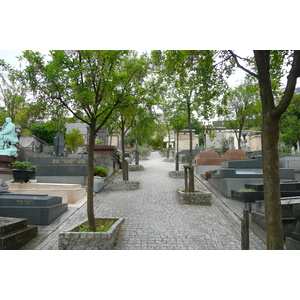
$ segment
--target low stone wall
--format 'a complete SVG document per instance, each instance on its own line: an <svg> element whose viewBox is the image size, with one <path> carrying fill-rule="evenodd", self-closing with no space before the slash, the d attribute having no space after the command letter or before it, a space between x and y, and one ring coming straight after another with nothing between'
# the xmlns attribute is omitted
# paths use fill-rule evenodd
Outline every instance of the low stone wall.
<svg viewBox="0 0 300 300"><path fill-rule="evenodd" d="M71 231L59 233L59 242L58 249L61 250L111 250L113 246L119 232L121 225L124 221L124 218L119 218L107 232L73 232ZM105 218L108 219L116 219L114 218Z"/></svg>
<svg viewBox="0 0 300 300"><path fill-rule="evenodd" d="M108 176L119 170L119 166L117 162L109 155L99 153L95 153L95 165L98 165L103 167L107 169L108 171Z"/></svg>
<svg viewBox="0 0 300 300"><path fill-rule="evenodd" d="M139 188L140 183L137 181L123 181L119 180L121 181L113 181L108 184L104 189L107 190L111 190L115 191L122 190L135 190Z"/></svg>
<svg viewBox="0 0 300 300"><path fill-rule="evenodd" d="M184 192L180 190L177 190L178 199L181 204L203 205L211 205L212 194L209 192L202 191L188 192Z"/></svg>
<svg viewBox="0 0 300 300"><path fill-rule="evenodd" d="M174 162L174 158L167 158L162 161L164 162Z"/></svg>
<svg viewBox="0 0 300 300"><path fill-rule="evenodd" d="M127 170L132 171L144 171L144 166L142 165L130 165L129 163L128 167L129 169Z"/></svg>
<svg viewBox="0 0 300 300"><path fill-rule="evenodd" d="M173 178L184 179L184 171L170 171L169 174L170 177Z"/></svg>

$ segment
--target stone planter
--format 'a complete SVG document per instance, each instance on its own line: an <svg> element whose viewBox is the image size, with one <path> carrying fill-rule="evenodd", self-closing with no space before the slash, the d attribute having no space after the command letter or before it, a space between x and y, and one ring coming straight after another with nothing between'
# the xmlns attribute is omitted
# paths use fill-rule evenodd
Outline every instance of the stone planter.
<svg viewBox="0 0 300 300"><path fill-rule="evenodd" d="M205 179L207 180L211 178L211 172L206 172L205 175Z"/></svg>
<svg viewBox="0 0 300 300"><path fill-rule="evenodd" d="M263 192L252 191L248 192L242 192L234 190L232 190L231 193L231 197L232 199L240 201L246 203L256 203L254 202L263 198Z"/></svg>
<svg viewBox="0 0 300 300"><path fill-rule="evenodd" d="M144 171L144 166L142 165L128 165L129 171Z"/></svg>
<svg viewBox="0 0 300 300"><path fill-rule="evenodd" d="M210 192L200 191L190 192L186 192L179 190L177 190L178 199L181 204L203 205L211 205L212 194Z"/></svg>
<svg viewBox="0 0 300 300"><path fill-rule="evenodd" d="M31 179L33 178L34 172L32 170L22 169L12 169L13 174L14 182L22 182L26 183Z"/></svg>
<svg viewBox="0 0 300 300"><path fill-rule="evenodd" d="M105 179L101 177L96 176L94 177L93 192L97 193L98 192L102 189L103 189L104 185L104 181Z"/></svg>
<svg viewBox="0 0 300 300"><path fill-rule="evenodd" d="M184 179L184 171L170 171L169 174L170 177L173 178Z"/></svg>
<svg viewBox="0 0 300 300"><path fill-rule="evenodd" d="M167 158L162 161L164 162L174 162L174 158Z"/></svg>
<svg viewBox="0 0 300 300"><path fill-rule="evenodd" d="M59 234L58 249L61 250L111 250L115 242L120 229L123 222L124 222L124 218L96 218L96 220L101 220L105 222L112 220L117 220L107 232L74 232L80 225L87 223L87 220L69 231L62 232Z"/></svg>
<svg viewBox="0 0 300 300"><path fill-rule="evenodd" d="M121 180L123 181L113 181L107 185L105 189L110 190L118 191L121 190L135 190L139 188L140 184L140 182L138 181L125 181Z"/></svg>

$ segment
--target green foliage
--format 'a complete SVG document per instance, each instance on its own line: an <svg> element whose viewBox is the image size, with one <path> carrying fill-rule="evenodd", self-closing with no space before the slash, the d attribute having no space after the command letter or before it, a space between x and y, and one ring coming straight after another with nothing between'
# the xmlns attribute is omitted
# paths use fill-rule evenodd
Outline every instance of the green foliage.
<svg viewBox="0 0 300 300"><path fill-rule="evenodd" d="M256 190L249 188L242 188L244 189L239 189L238 192L253 192Z"/></svg>
<svg viewBox="0 0 300 300"><path fill-rule="evenodd" d="M96 176L107 177L108 173L108 170L105 168L101 166L97 166L95 167L94 168L94 175Z"/></svg>
<svg viewBox="0 0 300 300"><path fill-rule="evenodd" d="M112 226L115 222L115 220L110 220L112 221L109 221L105 224L96 224L96 232L107 232ZM74 231L81 232L91 232L89 225L81 225Z"/></svg>
<svg viewBox="0 0 300 300"><path fill-rule="evenodd" d="M221 144L221 154L223 154L230 149L230 146L234 140L233 137L227 137L229 138L224 137L223 139L222 137Z"/></svg>
<svg viewBox="0 0 300 300"><path fill-rule="evenodd" d="M30 128L30 132L36 136L50 145L53 145L55 136L56 136L56 132L51 130L49 130L49 123L47 122L48 123L40 124L36 123L32 124Z"/></svg>
<svg viewBox="0 0 300 300"><path fill-rule="evenodd" d="M83 144L84 142L84 138L81 133L79 129L75 129L74 127L68 134L66 134L65 140L66 146L66 150L69 152L73 152L77 150L79 144Z"/></svg>
<svg viewBox="0 0 300 300"><path fill-rule="evenodd" d="M300 140L300 125L299 127L300 121L300 96L299 94L295 94L289 107L286 112L282 115L282 117L280 121L280 130L281 134L280 137L280 141L282 142L290 148L294 146L296 150L297 148L297 144Z"/></svg>
<svg viewBox="0 0 300 300"><path fill-rule="evenodd" d="M15 161L11 163L11 166L16 169L21 169L34 170L32 171L36 170L36 166L32 165L30 162L24 161Z"/></svg>

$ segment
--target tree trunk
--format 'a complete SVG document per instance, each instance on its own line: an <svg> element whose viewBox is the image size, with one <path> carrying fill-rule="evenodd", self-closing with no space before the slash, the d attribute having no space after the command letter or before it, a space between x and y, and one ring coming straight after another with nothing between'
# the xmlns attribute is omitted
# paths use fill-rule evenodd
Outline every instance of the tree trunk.
<svg viewBox="0 0 300 300"><path fill-rule="evenodd" d="M187 101L188 119L189 137L190 142L189 153L189 164L190 168L189 177L189 192L194 192L194 168L192 168L193 162L193 145L192 134L191 115L191 105L189 100Z"/></svg>
<svg viewBox="0 0 300 300"><path fill-rule="evenodd" d="M167 159L169 159L170 155L170 130L168 127L168 138L167 153Z"/></svg>
<svg viewBox="0 0 300 300"><path fill-rule="evenodd" d="M124 126L122 126L121 133L121 138L122 148L121 146L122 152L122 169L123 181L128 181L129 179L128 173L127 162L125 159L125 133Z"/></svg>
<svg viewBox="0 0 300 300"><path fill-rule="evenodd" d="M94 232L96 231L96 227L94 213L93 193L94 175L94 151L96 132L95 130L96 126L96 122L92 121L89 128L89 136L88 157L88 172L87 193L87 213L88 219L89 229Z"/></svg>
<svg viewBox="0 0 300 300"><path fill-rule="evenodd" d="M266 223L267 245L267 249L279 250L283 250L283 238L282 215L280 188L279 156L278 150L279 130L279 122L280 118L272 118L270 114L266 114L263 119L262 130L262 146L263 166L263 170L265 211Z"/></svg>
<svg viewBox="0 0 300 300"><path fill-rule="evenodd" d="M135 159L135 165L139 165L139 156L138 145L138 141L136 138L136 144Z"/></svg>
<svg viewBox="0 0 300 300"><path fill-rule="evenodd" d="M177 144L176 148L177 146L176 155L176 165L175 170L178 171L179 171L179 131L177 131Z"/></svg>

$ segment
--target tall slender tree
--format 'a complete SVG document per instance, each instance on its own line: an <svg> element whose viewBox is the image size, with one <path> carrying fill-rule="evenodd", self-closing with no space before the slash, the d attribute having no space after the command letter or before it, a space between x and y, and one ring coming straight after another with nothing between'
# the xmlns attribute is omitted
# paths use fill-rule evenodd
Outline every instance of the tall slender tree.
<svg viewBox="0 0 300 300"><path fill-rule="evenodd" d="M69 50L65 51L55 50L50 52L50 61L45 61L44 56L37 52L29 51L24 51L23 56L29 63L24 72L25 77L28 81L31 89L34 93L35 98L42 103L58 103L64 106L75 118L89 126L88 172L87 193L87 212L89 225L91 232L96 230L93 201L93 186L94 150L96 134L106 122L113 112L122 102L122 94L118 94L117 97L113 97L122 78L122 74L120 71L121 62L131 53L129 51L109 50Z"/></svg>
<svg viewBox="0 0 300 300"><path fill-rule="evenodd" d="M243 64L243 59L230 50L229 52L239 67L258 80L262 107L262 145L263 167L264 195L265 207L267 242L267 249L280 250L284 248L283 238L282 215L280 187L279 161L278 144L280 130L279 129L280 118L290 105L295 89L297 78L300 77L300 50L286 51L254 50L254 60L255 58L254 70ZM287 82L283 89L283 94L278 91L280 84L280 80L284 74L283 62L286 62L285 67L288 67Z"/></svg>

